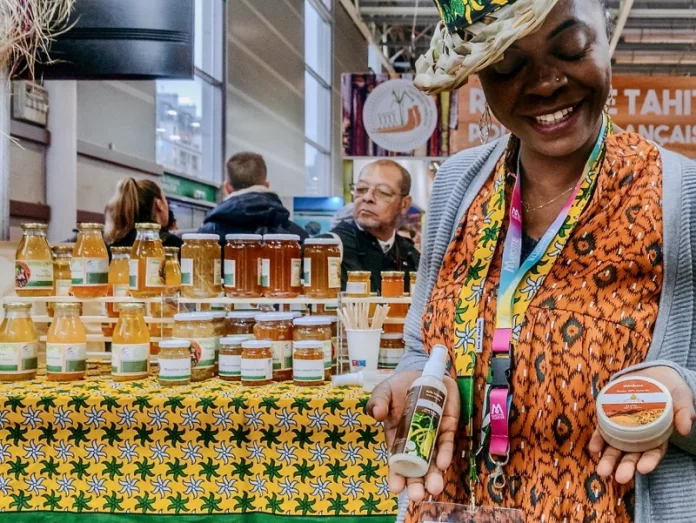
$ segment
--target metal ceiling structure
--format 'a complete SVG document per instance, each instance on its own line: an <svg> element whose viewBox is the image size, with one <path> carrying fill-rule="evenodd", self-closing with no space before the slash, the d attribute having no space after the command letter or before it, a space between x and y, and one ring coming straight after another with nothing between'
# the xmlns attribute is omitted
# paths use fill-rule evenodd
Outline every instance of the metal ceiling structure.
<svg viewBox="0 0 696 523"><path fill-rule="evenodd" d="M615 73L649 75L696 75L696 0L610 0L614 22L618 28L625 22L613 58ZM437 11L431 0L348 0L354 3L357 11L372 32L374 41L379 44L383 53L398 71L409 71L420 54L427 50L433 30L439 18ZM621 17L622 7L625 13Z"/></svg>

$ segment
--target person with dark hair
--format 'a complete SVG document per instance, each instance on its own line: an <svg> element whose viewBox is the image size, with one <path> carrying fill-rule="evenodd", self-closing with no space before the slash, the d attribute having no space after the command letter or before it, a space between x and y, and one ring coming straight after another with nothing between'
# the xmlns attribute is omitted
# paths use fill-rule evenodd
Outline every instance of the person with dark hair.
<svg viewBox="0 0 696 523"><path fill-rule="evenodd" d="M247 234L287 233L299 235L303 239L308 237L307 232L289 219L291 214L283 205L278 195L270 191L270 183L267 179L267 166L262 156L249 152L241 152L231 157L227 163L227 178L223 185L226 196L225 200L212 210L205 219L203 226L199 229L199 233L219 234L223 244L225 235L238 233Z"/></svg>

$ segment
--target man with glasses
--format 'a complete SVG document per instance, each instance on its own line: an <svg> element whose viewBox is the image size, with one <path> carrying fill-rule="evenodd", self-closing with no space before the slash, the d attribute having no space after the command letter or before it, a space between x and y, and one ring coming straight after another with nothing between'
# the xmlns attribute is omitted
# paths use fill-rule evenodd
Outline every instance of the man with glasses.
<svg viewBox="0 0 696 523"><path fill-rule="evenodd" d="M354 199L353 220L340 222L331 232L343 242L343 258L341 276L343 289L345 289L348 271L371 271L372 291L380 291L381 271L406 271L406 282L408 282L408 272L417 271L420 255L411 240L396 234L400 218L406 214L412 203L410 194L411 178L407 170L395 161L385 159L376 161L363 168L357 182L352 189Z"/></svg>

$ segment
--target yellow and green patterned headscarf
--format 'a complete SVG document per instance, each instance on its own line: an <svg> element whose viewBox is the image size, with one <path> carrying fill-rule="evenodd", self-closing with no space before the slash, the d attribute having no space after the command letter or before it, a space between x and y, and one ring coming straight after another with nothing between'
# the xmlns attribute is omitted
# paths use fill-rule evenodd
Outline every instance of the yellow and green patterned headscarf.
<svg viewBox="0 0 696 523"><path fill-rule="evenodd" d="M468 27L482 19L490 13L502 7L512 3L510 0L434 0L440 14L440 16L450 32L455 32Z"/></svg>

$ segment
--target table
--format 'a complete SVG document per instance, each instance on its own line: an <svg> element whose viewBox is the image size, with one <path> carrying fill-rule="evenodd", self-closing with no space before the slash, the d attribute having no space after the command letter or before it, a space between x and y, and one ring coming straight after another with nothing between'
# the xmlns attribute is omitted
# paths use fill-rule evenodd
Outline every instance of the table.
<svg viewBox="0 0 696 523"><path fill-rule="evenodd" d="M278 383L255 389L216 379L183 387L161 388L154 379L116 384L108 376L61 384L38 378L30 382L0 384L0 512L23 512L16 521L101 523L162 520L151 515L177 515L175 522L279 523L291 515L296 523L326 522L338 515L344 523L393 523L398 504L387 488L387 450L380 426L364 412L369 396L358 388L302 387Z"/></svg>

